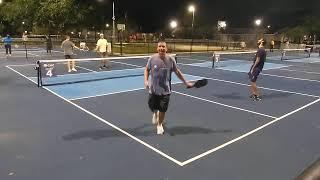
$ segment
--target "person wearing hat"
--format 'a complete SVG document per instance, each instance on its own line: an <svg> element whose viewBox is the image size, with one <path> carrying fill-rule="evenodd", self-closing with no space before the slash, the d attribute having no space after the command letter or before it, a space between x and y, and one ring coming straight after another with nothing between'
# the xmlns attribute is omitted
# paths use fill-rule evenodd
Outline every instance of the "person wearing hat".
<svg viewBox="0 0 320 180"><path fill-rule="evenodd" d="M250 98L255 101L259 101L261 100L260 93L256 84L257 79L259 75L263 68L265 60L266 60L266 49L265 51L266 40L264 39L259 39L257 43L258 47L253 63L248 74L249 75L250 85L250 94L251 92Z"/></svg>
<svg viewBox="0 0 320 180"><path fill-rule="evenodd" d="M9 34L6 34L8 35L4 38L3 39L4 44L5 46L6 52L6 56L11 56L11 45L13 41Z"/></svg>

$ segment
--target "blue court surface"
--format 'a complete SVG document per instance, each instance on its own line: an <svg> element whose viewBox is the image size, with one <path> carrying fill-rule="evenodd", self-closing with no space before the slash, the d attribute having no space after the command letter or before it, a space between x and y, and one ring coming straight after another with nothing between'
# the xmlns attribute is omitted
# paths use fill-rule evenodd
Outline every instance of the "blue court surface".
<svg viewBox="0 0 320 180"><path fill-rule="evenodd" d="M77 68L82 70L72 74L67 73L55 77L54 81L66 82L49 86L37 87L37 73L34 69L35 63L23 60L5 61L1 62L1 109L2 119L0 129L0 180L10 179L55 180L60 179L95 180L104 179L121 180L125 179L154 180L210 180L214 179L223 180L237 179L242 180L292 180L320 157L320 146L319 142L320 130L319 111L320 105L320 57L313 56L312 61L308 58L296 60L276 61L268 61L258 79L257 83L262 95L262 101L252 101L249 97L249 83L247 75L252 62L241 60L220 61L212 69L212 63L200 57L178 58L178 65L188 81L193 81L205 78L209 81L207 87L187 89L173 73L172 80L172 92L169 106L165 119L165 135L156 135L156 126L151 123L152 115L147 105L149 91L144 89L143 74L146 59L137 60L111 61L111 69L99 71L96 66L81 67L78 63ZM95 77L137 70L141 74L127 75L121 77L74 83L66 83L74 78L83 78L93 73Z"/></svg>

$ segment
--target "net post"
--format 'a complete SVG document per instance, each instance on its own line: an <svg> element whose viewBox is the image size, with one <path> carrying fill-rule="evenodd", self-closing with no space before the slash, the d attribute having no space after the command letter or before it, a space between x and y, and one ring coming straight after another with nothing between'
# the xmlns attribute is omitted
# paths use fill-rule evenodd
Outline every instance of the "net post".
<svg viewBox="0 0 320 180"><path fill-rule="evenodd" d="M281 55L281 60L282 62L285 55L285 50L282 50Z"/></svg>
<svg viewBox="0 0 320 180"><path fill-rule="evenodd" d="M23 44L24 44L25 52L26 60L28 60L28 55L27 50L26 41L24 41Z"/></svg>
<svg viewBox="0 0 320 180"><path fill-rule="evenodd" d="M42 79L42 73L41 68L41 64L39 61L39 68L38 66L39 70L39 84L40 86L38 87L42 87L43 86Z"/></svg>
<svg viewBox="0 0 320 180"><path fill-rule="evenodd" d="M40 82L41 82L40 78L41 79L40 64L40 63L38 60L36 63L36 67L35 68L37 71L37 86L40 87L41 87Z"/></svg>
<svg viewBox="0 0 320 180"><path fill-rule="evenodd" d="M212 59L212 70L215 66L214 64L215 62L215 52L213 52Z"/></svg>

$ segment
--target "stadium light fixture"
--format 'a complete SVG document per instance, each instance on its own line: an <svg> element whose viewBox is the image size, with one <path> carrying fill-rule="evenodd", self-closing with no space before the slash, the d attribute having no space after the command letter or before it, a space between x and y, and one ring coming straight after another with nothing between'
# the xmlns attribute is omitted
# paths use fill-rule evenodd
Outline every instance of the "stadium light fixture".
<svg viewBox="0 0 320 180"><path fill-rule="evenodd" d="M170 23L170 27L173 29L175 29L177 26L178 25L176 20L172 20Z"/></svg>
<svg viewBox="0 0 320 180"><path fill-rule="evenodd" d="M192 13L192 29L194 25L194 18L195 10L195 6L194 5L190 5L188 8L188 11Z"/></svg>
<svg viewBox="0 0 320 180"><path fill-rule="evenodd" d="M256 25L259 26L261 25L262 21L261 19L256 19L255 22Z"/></svg>

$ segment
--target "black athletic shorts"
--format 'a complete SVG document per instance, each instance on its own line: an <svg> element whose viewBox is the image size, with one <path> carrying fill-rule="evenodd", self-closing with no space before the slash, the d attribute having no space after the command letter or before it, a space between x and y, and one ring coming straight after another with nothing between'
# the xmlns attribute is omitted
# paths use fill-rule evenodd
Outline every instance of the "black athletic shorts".
<svg viewBox="0 0 320 180"><path fill-rule="evenodd" d="M168 95L159 95L149 94L148 104L151 111L154 112L157 110L159 110L161 112L166 112L168 107L170 98L170 94Z"/></svg>
<svg viewBox="0 0 320 180"><path fill-rule="evenodd" d="M251 74L251 72L248 73L250 81L252 82L256 82L257 79L261 71L259 68L254 68Z"/></svg>
<svg viewBox="0 0 320 180"><path fill-rule="evenodd" d="M65 59L73 59L73 55L65 55Z"/></svg>

